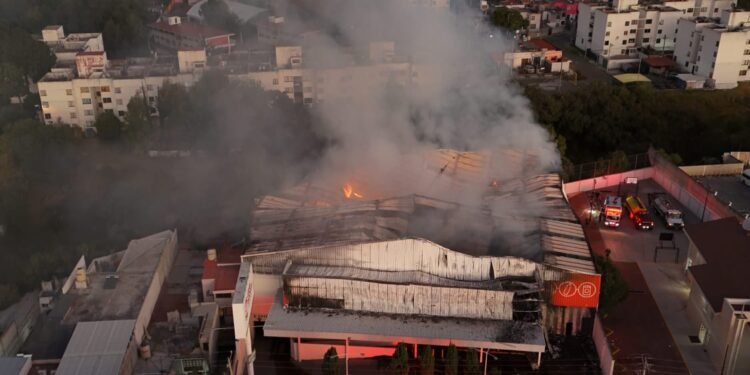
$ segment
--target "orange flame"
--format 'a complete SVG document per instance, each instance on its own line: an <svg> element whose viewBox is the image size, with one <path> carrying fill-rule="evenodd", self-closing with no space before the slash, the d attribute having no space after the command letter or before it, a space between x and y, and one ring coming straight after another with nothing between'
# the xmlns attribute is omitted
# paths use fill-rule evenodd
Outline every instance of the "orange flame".
<svg viewBox="0 0 750 375"><path fill-rule="evenodd" d="M351 184L347 183L342 187L342 188L344 195L347 199L356 198L363 198L363 197L360 193L355 192Z"/></svg>

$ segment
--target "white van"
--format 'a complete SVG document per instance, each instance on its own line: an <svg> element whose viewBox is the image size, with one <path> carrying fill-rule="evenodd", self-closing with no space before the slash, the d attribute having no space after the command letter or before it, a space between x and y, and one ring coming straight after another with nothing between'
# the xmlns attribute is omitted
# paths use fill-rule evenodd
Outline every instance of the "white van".
<svg viewBox="0 0 750 375"><path fill-rule="evenodd" d="M741 176L742 183L743 182L746 186L750 186L750 169L745 169Z"/></svg>

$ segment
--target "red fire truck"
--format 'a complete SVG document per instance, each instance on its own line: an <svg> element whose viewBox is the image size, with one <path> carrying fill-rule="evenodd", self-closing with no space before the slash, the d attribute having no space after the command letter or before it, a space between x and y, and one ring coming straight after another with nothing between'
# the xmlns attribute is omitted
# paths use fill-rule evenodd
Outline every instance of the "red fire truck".
<svg viewBox="0 0 750 375"><path fill-rule="evenodd" d="M634 196L630 195L626 197L625 202L629 212L629 216L633 221L637 228L645 230L650 230L654 228L654 222L646 207L640 199Z"/></svg>
<svg viewBox="0 0 750 375"><path fill-rule="evenodd" d="M603 203L602 210L602 215L605 226L612 227L619 227L622 214L622 199L618 196L611 195L606 197Z"/></svg>

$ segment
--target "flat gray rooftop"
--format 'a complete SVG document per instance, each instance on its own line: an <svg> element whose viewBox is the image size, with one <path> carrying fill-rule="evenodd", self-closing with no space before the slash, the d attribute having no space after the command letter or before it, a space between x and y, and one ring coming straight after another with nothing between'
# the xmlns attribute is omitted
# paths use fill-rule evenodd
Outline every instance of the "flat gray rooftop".
<svg viewBox="0 0 750 375"><path fill-rule="evenodd" d="M395 339L426 344L446 346L453 342L457 346L540 353L545 351L545 340L542 326L537 324L518 321L477 320L405 315L371 314L347 312L342 310L284 310L281 304L281 295L278 293L264 326L264 335L274 337L299 337L317 339L357 340L379 342L389 342Z"/></svg>
<svg viewBox="0 0 750 375"><path fill-rule="evenodd" d="M750 186L743 185L739 175L735 176L714 176L696 177L696 180L709 190L717 193L717 198L726 204L731 203L731 208L740 215L744 215L750 213Z"/></svg>
<svg viewBox="0 0 750 375"><path fill-rule="evenodd" d="M57 369L56 374L63 375L115 375L119 373L132 336L136 320L114 320L110 321L82 322L78 323Z"/></svg>

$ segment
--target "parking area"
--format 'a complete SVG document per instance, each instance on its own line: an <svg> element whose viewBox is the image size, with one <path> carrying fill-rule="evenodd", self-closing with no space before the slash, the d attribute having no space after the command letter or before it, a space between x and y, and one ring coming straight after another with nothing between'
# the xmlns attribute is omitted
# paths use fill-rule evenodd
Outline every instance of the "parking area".
<svg viewBox="0 0 750 375"><path fill-rule="evenodd" d="M696 180L709 190L715 192L717 197L726 204L731 204L732 209L742 215L750 214L750 187L743 184L739 176L706 176L702 177L696 177Z"/></svg>
<svg viewBox="0 0 750 375"><path fill-rule="evenodd" d="M690 289L684 267L687 256L688 240L681 230L671 230L666 227L664 220L651 210L655 225L654 229L649 231L638 230L624 211L620 227L616 229L605 227L590 216L588 211L591 192L570 196L572 206L582 223L594 253L603 256L605 249L611 250L610 257L628 284L630 292L627 299L608 315L602 318L617 365L618 372L638 371L645 365L650 367L649 373L668 373L677 374L688 373L688 367L691 374L710 374L715 373L701 345L690 342L689 335L695 335L685 309ZM630 186L598 191L601 199L610 194L636 194L644 203L648 205L648 193L665 192L659 185L649 179ZM656 251L661 233L673 233L675 247L680 251L664 249ZM673 206L683 211L685 224L700 222L699 218L684 209L676 199L667 195Z"/></svg>

